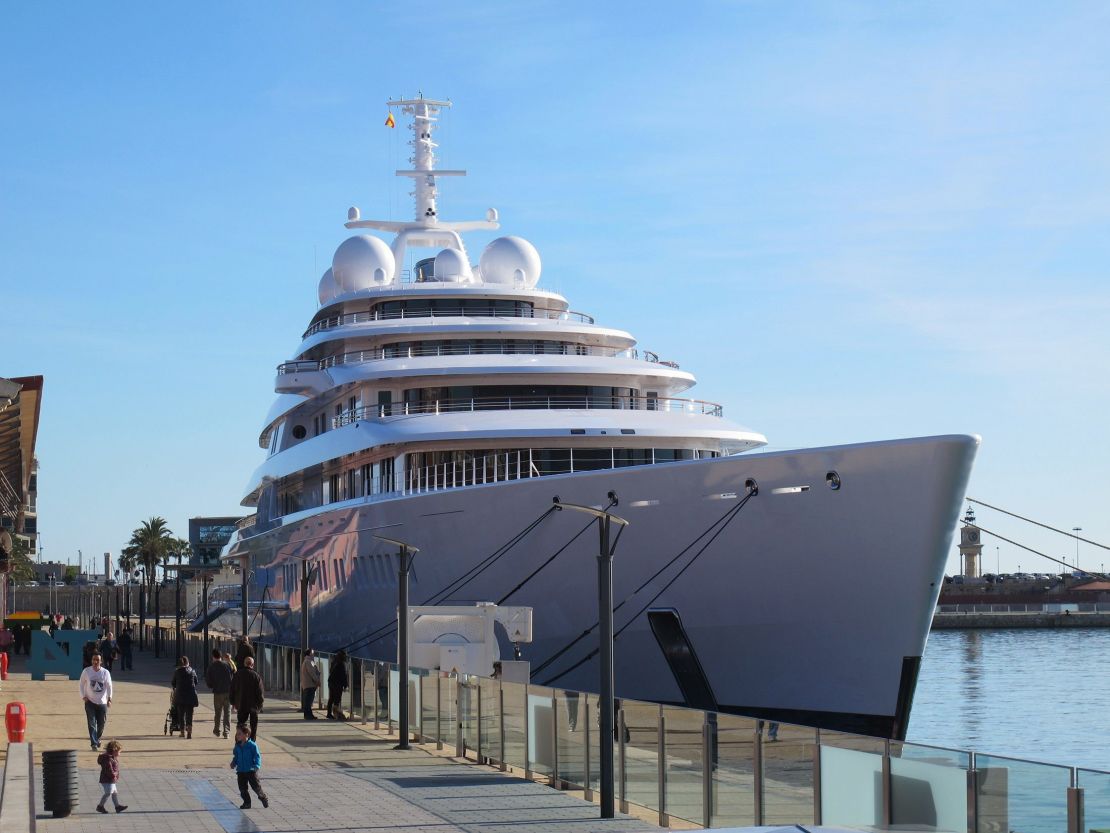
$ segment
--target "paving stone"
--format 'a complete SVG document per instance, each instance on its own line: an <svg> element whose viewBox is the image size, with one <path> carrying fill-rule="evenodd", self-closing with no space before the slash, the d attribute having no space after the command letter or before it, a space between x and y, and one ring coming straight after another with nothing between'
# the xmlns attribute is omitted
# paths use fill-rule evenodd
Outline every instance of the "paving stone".
<svg viewBox="0 0 1110 833"><path fill-rule="evenodd" d="M644 822L626 817L601 821L596 806L563 792L416 745L410 750L394 750L397 739L355 721L304 721L296 703L270 696L259 723L259 743L263 756L262 783L272 805L266 810L255 797L250 810L241 810L235 773L229 766L232 740L212 737L211 697L202 686L200 707L195 711L193 739L162 735L173 665L168 659L155 660L149 652L136 652L136 672L114 674L115 693L104 740L118 739L123 746L119 795L128 810L122 814L94 812L102 793L94 753L90 750L76 681L52 677L40 682L30 681L18 657L0 695L4 701L23 700L30 714L28 737L38 759L42 750L77 749L80 769L80 804L70 817L58 820L41 810L41 767L36 770L36 795L40 805L37 823L40 833L302 833L382 833L396 830L405 833L498 833L519 828L534 833L626 833L656 829Z"/></svg>

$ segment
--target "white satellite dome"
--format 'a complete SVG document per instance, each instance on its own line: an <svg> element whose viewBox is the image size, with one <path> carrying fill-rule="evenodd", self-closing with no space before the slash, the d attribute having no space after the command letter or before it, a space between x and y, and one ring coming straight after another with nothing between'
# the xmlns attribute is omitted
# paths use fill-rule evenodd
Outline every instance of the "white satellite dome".
<svg viewBox="0 0 1110 833"><path fill-rule="evenodd" d="M325 272L320 280L318 288L318 296L320 305L326 305L340 293L334 277L333 270L329 267Z"/></svg>
<svg viewBox="0 0 1110 833"><path fill-rule="evenodd" d="M472 269L463 252L453 248L449 248L439 251L434 260L433 272L434 280L439 281L461 283L470 283L473 279Z"/></svg>
<svg viewBox="0 0 1110 833"><path fill-rule="evenodd" d="M537 286L541 272L541 259L535 247L525 239L514 236L508 236L495 239L488 244L480 257L480 269L483 282L494 284L507 284L528 288Z"/></svg>
<svg viewBox="0 0 1110 833"><path fill-rule="evenodd" d="M369 289L389 284L393 281L395 262L392 250L385 242L376 237L368 235L359 235L347 239L337 248L333 257L332 269L334 280L341 294Z"/></svg>

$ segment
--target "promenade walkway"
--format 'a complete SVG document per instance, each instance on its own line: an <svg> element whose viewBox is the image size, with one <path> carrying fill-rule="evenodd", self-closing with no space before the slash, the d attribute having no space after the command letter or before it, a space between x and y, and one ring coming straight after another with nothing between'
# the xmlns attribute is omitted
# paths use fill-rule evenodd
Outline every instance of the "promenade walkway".
<svg viewBox="0 0 1110 833"><path fill-rule="evenodd" d="M658 829L645 822L627 817L600 821L597 806L557 790L417 746L405 752L392 749L397 739L356 722L304 721L293 702L269 699L259 725L259 741L264 760L261 778L272 805L266 810L256 801L252 809L241 811L235 776L229 765L232 741L212 736L211 697L203 686L192 739L163 735L173 664L167 659L155 660L150 652L136 653L135 672L114 672L115 694L104 739L122 743L120 796L129 809L121 815L95 813L100 794L95 753L89 749L83 709L76 682L56 676L40 682L31 681L19 656L0 692L0 702L23 701L29 709L28 741L34 744L35 757L51 749L78 749L81 772L81 804L70 818L56 820L41 810L41 769L36 774L36 798L39 803L38 830L47 833L93 833L100 831L182 833L279 831L315 833L403 830L407 833L491 833L517 829L546 833L628 833Z"/></svg>

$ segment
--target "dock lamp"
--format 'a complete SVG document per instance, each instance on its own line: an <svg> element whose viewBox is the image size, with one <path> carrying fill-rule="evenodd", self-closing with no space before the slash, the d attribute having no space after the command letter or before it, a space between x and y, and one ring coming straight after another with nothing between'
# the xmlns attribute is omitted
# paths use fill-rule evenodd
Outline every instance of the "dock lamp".
<svg viewBox="0 0 1110 833"><path fill-rule="evenodd" d="M600 677L599 695L600 773L600 818L615 818L614 758L615 730L613 590L612 551L610 540L611 523L627 527L628 521L603 509L562 502L555 496L553 503L556 509L577 511L597 518L599 523L600 545L598 557L598 593ZM615 492L608 493L612 505L616 505L617 499Z"/></svg>
<svg viewBox="0 0 1110 833"><path fill-rule="evenodd" d="M139 586L138 610L139 626L139 650L145 650L145 626L147 610L146 581L146 571L145 566L140 566L134 570L132 574L134 578L139 579L141 574L141 580Z"/></svg>
<svg viewBox="0 0 1110 833"><path fill-rule="evenodd" d="M409 574L413 558L420 550L406 542L381 536L373 535L375 539L399 547L398 590L398 661L400 678L398 687L399 695L399 721L400 743L393 748L400 750L410 750L409 737L409 698L408 694L409 678L408 636L409 614Z"/></svg>

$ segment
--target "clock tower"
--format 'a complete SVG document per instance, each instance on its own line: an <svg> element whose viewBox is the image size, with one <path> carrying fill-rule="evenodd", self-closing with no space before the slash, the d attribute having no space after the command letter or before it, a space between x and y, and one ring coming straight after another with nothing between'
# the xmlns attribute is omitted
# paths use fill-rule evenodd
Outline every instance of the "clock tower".
<svg viewBox="0 0 1110 833"><path fill-rule="evenodd" d="M963 519L964 525L960 530L961 535L959 548L962 562L962 576L969 578L977 578L981 576L981 554L983 547L981 540L981 531L975 524L975 517L973 508L969 506Z"/></svg>

